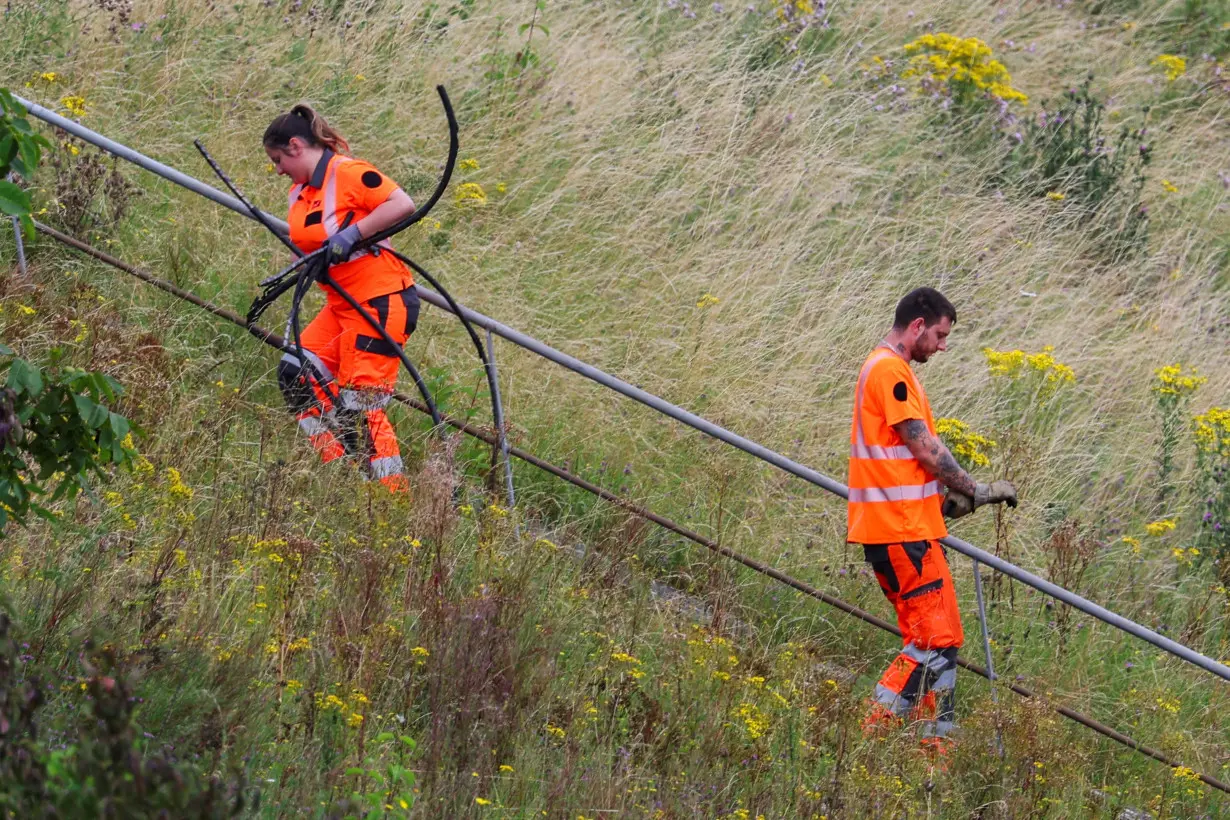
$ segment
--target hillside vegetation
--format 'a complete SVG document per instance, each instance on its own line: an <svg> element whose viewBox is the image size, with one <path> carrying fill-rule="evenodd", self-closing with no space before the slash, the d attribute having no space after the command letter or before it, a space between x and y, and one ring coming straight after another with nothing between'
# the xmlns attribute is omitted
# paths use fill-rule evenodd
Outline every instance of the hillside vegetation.
<svg viewBox="0 0 1230 820"><path fill-rule="evenodd" d="M1215 0L1060 0L1056 2L809 2L282 0L217 2L10 0L3 13L0 84L199 178L213 181L191 142L199 137L251 199L281 216L287 182L272 175L259 140L271 117L307 100L418 201L435 185L448 140L434 85L449 89L461 124L462 164L433 217L396 240L469 306L843 481L854 378L904 292L923 284L941 288L959 310L949 350L918 370L949 443L980 479L1011 477L1024 499L1017 511L981 512L953 532L1221 661L1230 656L1230 9ZM1193 770L1230 781L1230 693L1225 684L1001 577L986 577L996 671L1046 695L1029 703L964 673L958 694L963 738L944 768L920 753L912 733L867 740L858 729L866 697L895 640L517 463L517 508L485 492L486 447L435 440L418 414L396 418L413 471L414 501L394 501L348 466L319 467L283 408L273 375L277 355L240 331L39 236L26 277L16 271L11 241L0 240L2 340L25 358L103 371L126 387L120 409L140 428L138 462L40 523L3 532L2 590L15 644L4 693L37 677L46 693L39 742L76 750L109 663L132 690L135 749L243 788L255 816L776 817L1114 817L1128 805L1162 817L1224 816L1230 801L1196 781ZM845 533L841 501L497 339L502 388L515 443L704 534L886 618L889 608ZM286 252L257 225L58 133L32 190L42 220L242 314ZM408 348L446 412L489 425L484 379L461 329L428 307ZM1050 700L1083 711L1186 764L1172 771L1055 715ZM972 660L981 656L969 561L952 554ZM653 594L655 580L700 597L706 609L666 606Z"/></svg>

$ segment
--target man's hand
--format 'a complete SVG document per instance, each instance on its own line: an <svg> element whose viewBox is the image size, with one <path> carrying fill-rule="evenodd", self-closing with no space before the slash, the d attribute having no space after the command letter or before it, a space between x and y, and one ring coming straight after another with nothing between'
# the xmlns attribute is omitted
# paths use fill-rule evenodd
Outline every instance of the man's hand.
<svg viewBox="0 0 1230 820"><path fill-rule="evenodd" d="M973 498L956 490L948 489L941 510L943 517L947 519L956 520L972 513L975 507Z"/></svg>
<svg viewBox="0 0 1230 820"><path fill-rule="evenodd" d="M990 503L1005 503L1011 508L1016 508L1018 504L1017 490L1011 481L999 480L988 484L978 483L974 497L974 505L975 509Z"/></svg>
<svg viewBox="0 0 1230 820"><path fill-rule="evenodd" d="M1005 503L1013 509L1018 503L1016 487L1010 482L1003 479L989 484L977 483L974 497L950 488L946 494L942 507L942 515L946 518L955 520L970 514L976 509L989 503Z"/></svg>

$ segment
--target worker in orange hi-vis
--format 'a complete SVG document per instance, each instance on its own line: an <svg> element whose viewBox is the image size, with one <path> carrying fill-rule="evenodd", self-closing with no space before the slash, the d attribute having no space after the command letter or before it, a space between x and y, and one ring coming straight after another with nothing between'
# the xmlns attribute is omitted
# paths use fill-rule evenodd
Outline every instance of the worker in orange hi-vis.
<svg viewBox="0 0 1230 820"><path fill-rule="evenodd" d="M298 105L273 120L263 136L264 147L278 174L291 177L288 218L291 242L307 254L327 245L331 278L376 318L398 345L403 345L416 327L420 304L409 268L391 253L353 252L358 241L390 227L414 211L414 202L398 185L367 163L344 155L350 149L345 139L308 105ZM392 393L400 367L398 353L334 288L321 284L327 296L324 308L299 334L310 368L293 353L285 353L278 369L279 384L300 425L325 463L351 452L365 459L370 476L395 492L408 491L396 435L384 409Z"/></svg>
<svg viewBox="0 0 1230 820"><path fill-rule="evenodd" d="M910 292L897 304L893 328L862 365L855 392L849 468L848 541L864 545L865 558L895 611L904 646L878 682L863 729L870 733L908 718L918 722L924 745L943 751L953 730L957 651L963 642L963 631L945 551L937 541L948 534L944 517L956 518L988 503L1017 504L1016 490L1008 480L985 484L975 482L937 436L929 401L911 367L944 350L957 313L951 302L935 289L923 287Z"/></svg>

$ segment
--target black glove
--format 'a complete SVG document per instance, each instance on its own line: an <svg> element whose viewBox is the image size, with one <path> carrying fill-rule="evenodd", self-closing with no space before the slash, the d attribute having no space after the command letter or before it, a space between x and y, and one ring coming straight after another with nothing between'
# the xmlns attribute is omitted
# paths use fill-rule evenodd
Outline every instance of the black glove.
<svg viewBox="0 0 1230 820"><path fill-rule="evenodd" d="M974 499L964 493L948 488L941 510L944 518L955 520L963 517L973 512L974 508Z"/></svg>
<svg viewBox="0 0 1230 820"><path fill-rule="evenodd" d="M330 237L327 244L327 254L330 264L336 265L346 261L353 251L355 246L363 238L356 223L347 227Z"/></svg>

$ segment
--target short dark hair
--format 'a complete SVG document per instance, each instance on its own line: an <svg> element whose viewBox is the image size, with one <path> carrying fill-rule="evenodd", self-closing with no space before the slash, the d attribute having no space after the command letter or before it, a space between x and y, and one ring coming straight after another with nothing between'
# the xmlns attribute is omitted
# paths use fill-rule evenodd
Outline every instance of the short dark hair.
<svg viewBox="0 0 1230 820"><path fill-rule="evenodd" d="M905 329L914 319L923 318L929 328L945 316L954 324L957 318L955 309L951 302L937 290L929 287L920 287L907 294L896 306L893 329Z"/></svg>

